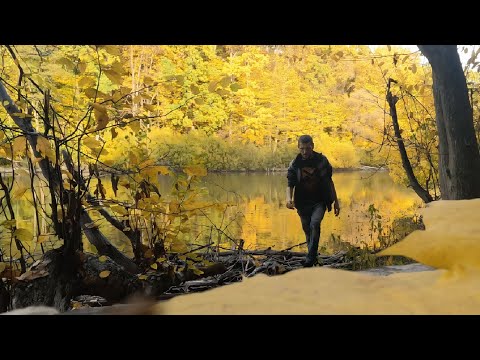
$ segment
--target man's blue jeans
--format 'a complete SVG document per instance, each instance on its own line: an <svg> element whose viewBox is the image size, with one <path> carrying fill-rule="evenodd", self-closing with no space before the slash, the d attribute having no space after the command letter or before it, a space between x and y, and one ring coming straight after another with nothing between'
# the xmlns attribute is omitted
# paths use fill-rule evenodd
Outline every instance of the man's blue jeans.
<svg viewBox="0 0 480 360"><path fill-rule="evenodd" d="M305 234L308 249L308 253L306 259L306 263L313 264L315 263L317 259L319 242L320 236L320 226L324 216L326 209L326 205L323 203L318 203L312 206L308 206L297 210L301 220L303 230Z"/></svg>

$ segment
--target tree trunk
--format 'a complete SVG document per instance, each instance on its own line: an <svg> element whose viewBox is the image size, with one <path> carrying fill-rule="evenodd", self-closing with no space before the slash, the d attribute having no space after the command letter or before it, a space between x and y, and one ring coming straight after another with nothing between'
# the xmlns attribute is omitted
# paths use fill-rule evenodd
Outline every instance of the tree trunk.
<svg viewBox="0 0 480 360"><path fill-rule="evenodd" d="M396 139L399 151L401 156L403 168L405 169L409 182L409 184L421 199L426 203L433 201L432 197L428 191L428 189L424 189L419 183L414 173L409 159L407 153L401 133L400 128L398 121L398 117L396 109L396 102L398 101L398 97L392 95L390 88L391 81L396 82L389 78L387 94L386 98L390 108L390 116L391 114Z"/></svg>
<svg viewBox="0 0 480 360"><path fill-rule="evenodd" d="M442 199L449 200L470 199L480 197L480 155L473 124L473 111L469 101L466 80L462 68L456 45L417 45L421 51L427 58L432 68L434 103L435 101L436 120L439 139L439 161L440 187Z"/></svg>

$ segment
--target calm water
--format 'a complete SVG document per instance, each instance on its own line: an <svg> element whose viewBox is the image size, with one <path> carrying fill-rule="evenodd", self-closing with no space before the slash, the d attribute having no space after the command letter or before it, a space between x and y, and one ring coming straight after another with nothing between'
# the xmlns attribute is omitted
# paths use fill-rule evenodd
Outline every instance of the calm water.
<svg viewBox="0 0 480 360"><path fill-rule="evenodd" d="M245 239L245 248L254 249L271 247L279 250L291 247L305 241L299 218L296 211L285 208L286 180L286 173L217 174L210 174L201 180L201 186L205 187L204 200L222 203L228 201L237 205L226 208L218 207L206 211L204 216L195 216L190 219L189 231L180 235L186 243L205 244L210 237L215 243L220 242L226 247L233 246L226 236L221 236L222 232L235 239ZM321 244L326 244L333 234L356 245L363 241L370 243L371 234L368 208L371 203L379 210L382 217L382 225L387 226L396 218L414 214L421 203L418 197L412 190L394 183L386 172L371 172L359 171L353 172L334 173L334 179L341 207L340 217L334 217L333 211L326 214L321 226ZM27 228L34 226L32 206L28 201L19 199L15 203L19 226ZM129 252L130 248L128 241L121 232L102 220L98 222L101 229L114 244ZM172 178L163 175L160 179L160 191L166 195L172 185ZM107 195L112 194L108 180L103 183L107 189ZM93 250L86 240L86 250ZM304 250L306 247L298 247L293 250Z"/></svg>

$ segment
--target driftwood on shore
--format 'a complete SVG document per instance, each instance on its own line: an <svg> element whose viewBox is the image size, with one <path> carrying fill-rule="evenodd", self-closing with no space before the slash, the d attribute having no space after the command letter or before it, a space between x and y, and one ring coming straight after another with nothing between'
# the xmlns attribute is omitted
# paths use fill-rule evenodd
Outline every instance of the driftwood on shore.
<svg viewBox="0 0 480 360"><path fill-rule="evenodd" d="M184 280L181 284L172 286L162 294L158 296L158 299L168 299L176 295L194 292L204 291L215 287L240 281L244 278L252 277L260 273L266 274L270 276L283 274L290 271L303 267L303 262L307 254L304 252L299 252L288 250L274 250L270 249L258 250L245 250L241 249L236 250L216 252L217 251L207 251L204 256L207 259L216 263L224 264L226 268L225 272L215 275L192 280ZM332 255L318 255L319 266L338 268L348 268L351 262L346 257L347 252L343 251Z"/></svg>
<svg viewBox="0 0 480 360"><path fill-rule="evenodd" d="M61 262L62 257L60 249L50 251L24 274L16 277L12 287L11 299L12 309L38 305L52 306L63 312L75 308L111 305L126 301L134 294L157 300L165 300L183 294L203 291L220 286L230 284L261 273L271 276L278 275L303 267L303 262L307 253L290 250L294 247L283 250L244 250L242 241L235 250L222 250L212 245L203 245L189 252L181 254L167 254L166 258L160 265L150 268L143 273L132 274L121 266L104 256L101 260L97 255L78 252L75 261L76 274L72 279L64 278ZM319 266L339 268L348 268L352 260L347 257L347 252L343 251L332 255L318 255ZM7 310L4 305L0 312Z"/></svg>

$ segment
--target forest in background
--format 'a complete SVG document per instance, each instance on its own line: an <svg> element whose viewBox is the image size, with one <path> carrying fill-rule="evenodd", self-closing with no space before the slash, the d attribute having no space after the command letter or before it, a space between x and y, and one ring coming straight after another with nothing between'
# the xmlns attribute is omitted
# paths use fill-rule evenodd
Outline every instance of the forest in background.
<svg viewBox="0 0 480 360"><path fill-rule="evenodd" d="M50 45L46 46L15 46L16 57L12 57L6 47L1 48L1 78L15 90L31 93L29 100L16 99L23 116L32 116L37 130L44 126L33 109L43 102L43 95L35 88L50 89L53 103L63 115L64 126L83 127L96 131L82 138L82 151L106 166L124 169L147 160L174 167L201 164L211 171L284 169L295 154L297 137L305 133L313 135L318 150L326 154L335 168L355 168L361 165L387 167L395 181L407 184L398 151L385 97L388 78L396 79L395 92L399 94L398 117L403 139L417 179L435 194L438 181L437 166L435 116L431 86L431 69L419 53L395 46L379 46L373 52L369 46L327 45L261 46L257 45L107 46L76 46ZM479 132L477 52L474 48L466 70L470 88L477 136ZM9 158L14 153L22 150L22 136L9 135L18 144L11 149L7 141L0 148L0 156ZM11 122L4 109L0 109L5 130ZM19 75L32 79L18 84ZM96 121L85 122L93 115Z"/></svg>

